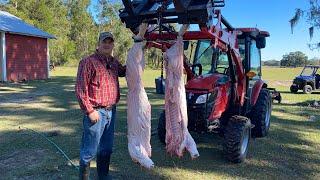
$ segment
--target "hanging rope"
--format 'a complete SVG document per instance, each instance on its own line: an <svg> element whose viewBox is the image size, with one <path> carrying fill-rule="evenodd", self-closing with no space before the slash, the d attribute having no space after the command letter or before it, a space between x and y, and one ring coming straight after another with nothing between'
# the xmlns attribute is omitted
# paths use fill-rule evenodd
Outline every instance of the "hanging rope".
<svg viewBox="0 0 320 180"><path fill-rule="evenodd" d="M165 3L163 3L161 7L157 10L158 15L157 24L158 22L159 33L159 37L162 38L162 19L163 21L162 13L165 7L164 8ZM161 54L162 58L161 65L161 73L160 90L161 94L164 94L163 87L163 74L164 62L165 58L164 60L164 55L163 50L164 52L164 45L162 41L161 46Z"/></svg>

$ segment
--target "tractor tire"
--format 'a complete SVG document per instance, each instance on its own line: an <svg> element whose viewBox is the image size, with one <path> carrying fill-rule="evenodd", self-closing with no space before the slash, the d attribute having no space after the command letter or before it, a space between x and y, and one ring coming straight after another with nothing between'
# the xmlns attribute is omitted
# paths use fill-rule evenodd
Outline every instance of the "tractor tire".
<svg viewBox="0 0 320 180"><path fill-rule="evenodd" d="M164 143L165 145L166 131L166 126L165 111L163 111L160 115L158 123L158 127L157 129L158 135L160 142Z"/></svg>
<svg viewBox="0 0 320 180"><path fill-rule="evenodd" d="M309 85L305 85L303 88L303 93L306 94L310 94L312 91L312 87Z"/></svg>
<svg viewBox="0 0 320 180"><path fill-rule="evenodd" d="M223 151L226 156L226 158L230 161L234 163L239 163L244 161L246 157L248 150L251 134L251 126L250 119L247 118L243 116L239 116L235 115L230 118L225 128L224 135Z"/></svg>
<svg viewBox="0 0 320 180"><path fill-rule="evenodd" d="M252 130L252 137L256 137L257 138L261 137L265 137L268 133L270 127L270 123L272 107L272 99L268 89L262 89L260 92L259 96L256 103L253 107L249 115L251 122L254 126Z"/></svg>
<svg viewBox="0 0 320 180"><path fill-rule="evenodd" d="M299 89L298 88L297 86L293 85L291 85L290 88L290 92L293 93L297 93Z"/></svg>

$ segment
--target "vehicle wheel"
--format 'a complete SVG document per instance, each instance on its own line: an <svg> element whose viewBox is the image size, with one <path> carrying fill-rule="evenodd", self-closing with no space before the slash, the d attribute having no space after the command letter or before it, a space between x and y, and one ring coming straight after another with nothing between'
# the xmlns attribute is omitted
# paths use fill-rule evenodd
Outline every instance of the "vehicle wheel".
<svg viewBox="0 0 320 180"><path fill-rule="evenodd" d="M251 126L250 119L247 118L242 116L232 116L229 120L225 128L224 139L223 147L223 151L229 161L236 163L239 163L244 161L246 157L248 150L251 133Z"/></svg>
<svg viewBox="0 0 320 180"><path fill-rule="evenodd" d="M158 132L158 136L160 141L165 144L166 130L166 122L165 115L165 111L163 111L160 115L158 123L158 129L157 127Z"/></svg>
<svg viewBox="0 0 320 180"><path fill-rule="evenodd" d="M256 103L252 109L249 115L251 122L255 127L252 130L252 136L255 137L265 137L268 133L270 126L270 122L272 107L272 99L270 95L269 90L263 88L260 92L259 96Z"/></svg>
<svg viewBox="0 0 320 180"><path fill-rule="evenodd" d="M308 94L310 94L312 91L312 87L309 85L305 85L303 89L303 93Z"/></svg>
<svg viewBox="0 0 320 180"><path fill-rule="evenodd" d="M50 71L54 70L55 66L52 64L49 65L49 69Z"/></svg>
<svg viewBox="0 0 320 180"><path fill-rule="evenodd" d="M281 103L282 99L282 97L280 93L279 94L275 99L279 102L277 103Z"/></svg>
<svg viewBox="0 0 320 180"><path fill-rule="evenodd" d="M297 93L298 91L298 87L294 85L291 85L290 88L290 92L293 93Z"/></svg>

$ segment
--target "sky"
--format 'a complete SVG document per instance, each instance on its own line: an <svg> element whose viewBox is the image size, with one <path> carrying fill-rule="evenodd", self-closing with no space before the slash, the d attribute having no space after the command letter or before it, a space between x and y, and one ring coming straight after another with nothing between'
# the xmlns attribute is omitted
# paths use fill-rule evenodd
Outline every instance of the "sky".
<svg viewBox="0 0 320 180"><path fill-rule="evenodd" d="M315 57L320 57L320 50L315 50L311 51L306 44L310 43L309 30L308 31L309 25L302 19L294 29L293 35L291 31L289 20L294 16L296 8L308 9L309 5L309 0L226 0L225 6L222 10L222 13L229 22L231 24L235 27L256 27L262 30L266 30L271 34L267 41L266 49L262 49L262 60L270 60L272 59L281 60L283 55L296 51L300 51L306 54L309 59ZM315 32L311 42L315 42L315 40L319 40L320 34L319 30Z"/></svg>
<svg viewBox="0 0 320 180"><path fill-rule="evenodd" d="M320 39L320 31L316 29L312 41L310 39L308 30L309 26L303 18L294 29L294 33L292 35L289 20L294 16L295 8L308 9L309 5L309 0L225 0L225 7L223 7L221 11L223 15L233 27L255 27L269 32L270 36L267 40L267 44L265 49L262 49L262 60L281 60L283 55L296 51L300 51L306 54L309 59L316 57L320 57L320 50L310 50L308 47L308 43L313 42ZM95 4L97 0L92 0L92 4Z"/></svg>

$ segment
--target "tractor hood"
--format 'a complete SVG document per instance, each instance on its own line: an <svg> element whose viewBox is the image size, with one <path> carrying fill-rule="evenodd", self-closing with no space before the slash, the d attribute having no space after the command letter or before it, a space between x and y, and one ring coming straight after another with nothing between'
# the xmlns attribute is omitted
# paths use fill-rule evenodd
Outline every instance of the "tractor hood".
<svg viewBox="0 0 320 180"><path fill-rule="evenodd" d="M228 82L229 80L228 76L221 74L205 74L207 75L202 75L197 77L193 79L188 81L186 85L185 84L186 91L207 91L212 92L214 88L218 84L224 84Z"/></svg>

